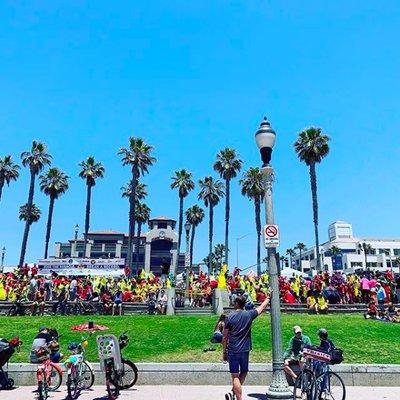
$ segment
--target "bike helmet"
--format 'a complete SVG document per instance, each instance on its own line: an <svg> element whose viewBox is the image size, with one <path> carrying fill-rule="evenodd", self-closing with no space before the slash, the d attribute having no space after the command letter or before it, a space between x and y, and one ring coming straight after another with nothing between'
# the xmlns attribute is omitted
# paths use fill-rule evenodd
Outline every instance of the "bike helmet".
<svg viewBox="0 0 400 400"><path fill-rule="evenodd" d="M320 328L317 333L318 336L323 339L327 339L328 337L328 331L324 328Z"/></svg>
<svg viewBox="0 0 400 400"><path fill-rule="evenodd" d="M67 347L69 351L73 351L77 349L78 347L78 343L74 342L71 342L67 345L69 346Z"/></svg>

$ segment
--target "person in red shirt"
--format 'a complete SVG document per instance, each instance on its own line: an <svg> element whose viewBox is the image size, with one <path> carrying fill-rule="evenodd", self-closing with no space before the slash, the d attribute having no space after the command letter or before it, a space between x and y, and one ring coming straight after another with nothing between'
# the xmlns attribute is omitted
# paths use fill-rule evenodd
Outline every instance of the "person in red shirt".
<svg viewBox="0 0 400 400"><path fill-rule="evenodd" d="M133 300L133 293L130 291L126 289L123 293L122 296L123 302L132 302Z"/></svg>
<svg viewBox="0 0 400 400"><path fill-rule="evenodd" d="M256 298L257 302L262 303L267 297L265 293L261 291L258 291Z"/></svg>
<svg viewBox="0 0 400 400"><path fill-rule="evenodd" d="M286 290L283 296L283 302L288 304L292 304L296 303L296 301L295 297L291 292L290 290Z"/></svg>

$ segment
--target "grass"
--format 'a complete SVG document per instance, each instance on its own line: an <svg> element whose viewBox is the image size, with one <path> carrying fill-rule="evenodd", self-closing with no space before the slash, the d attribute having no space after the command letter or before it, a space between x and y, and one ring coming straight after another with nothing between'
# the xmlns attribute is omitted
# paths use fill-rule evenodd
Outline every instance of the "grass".
<svg viewBox="0 0 400 400"><path fill-rule="evenodd" d="M197 316L180 316L176 317L158 316L128 316L118 317L96 316L94 319L96 323L108 326L112 333L118 334L126 330L130 337L130 344L124 351L125 357L137 362L220 362L220 345L213 345L209 342L217 317ZM304 333L310 336L313 343L317 343L316 331L321 327L327 328L331 338L337 346L343 349L346 363L359 363L400 364L400 347L398 343L400 335L400 325L367 320L360 315L347 314L322 316L303 314L283 314L282 319L283 345L286 346L292 334L292 326L298 324L302 326ZM66 346L71 341L77 341L81 338L79 332L70 331L70 326L88 321L86 317L0 317L0 337L10 338L18 334L23 341L21 352L13 355L12 362L27 362L31 343L40 325L55 327L62 334L61 343L62 351L66 352ZM253 325L253 350L251 354L251 362L271 362L271 337L269 316L264 315L256 320ZM98 360L95 340L92 336L87 353L89 360L94 361ZM217 347L216 352L203 352L203 348Z"/></svg>

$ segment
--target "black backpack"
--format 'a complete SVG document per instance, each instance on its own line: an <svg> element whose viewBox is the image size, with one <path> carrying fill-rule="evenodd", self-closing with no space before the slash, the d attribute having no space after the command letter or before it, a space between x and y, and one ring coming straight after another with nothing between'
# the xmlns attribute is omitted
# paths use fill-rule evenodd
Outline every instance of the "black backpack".
<svg viewBox="0 0 400 400"><path fill-rule="evenodd" d="M331 361L330 363L334 365L334 364L338 364L342 363L344 359L343 354L343 350L338 348L336 348L332 350L331 355Z"/></svg>

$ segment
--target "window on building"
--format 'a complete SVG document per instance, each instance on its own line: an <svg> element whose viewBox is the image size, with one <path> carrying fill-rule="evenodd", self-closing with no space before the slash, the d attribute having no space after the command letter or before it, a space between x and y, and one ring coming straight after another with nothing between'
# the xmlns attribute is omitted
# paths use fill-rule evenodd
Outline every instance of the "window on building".
<svg viewBox="0 0 400 400"><path fill-rule="evenodd" d="M350 227L340 226L338 226L336 230L336 231L338 238L350 238L351 236L351 231Z"/></svg>
<svg viewBox="0 0 400 400"><path fill-rule="evenodd" d="M310 256L309 260L313 260L314 258L314 253L311 253Z"/></svg>
<svg viewBox="0 0 400 400"><path fill-rule="evenodd" d="M351 268L361 268L363 267L362 262L351 262Z"/></svg>
<svg viewBox="0 0 400 400"><path fill-rule="evenodd" d="M400 249L393 249L393 252L395 256L400 256Z"/></svg>
<svg viewBox="0 0 400 400"><path fill-rule="evenodd" d="M167 223L165 222L158 222L158 229L166 229L167 227Z"/></svg>

